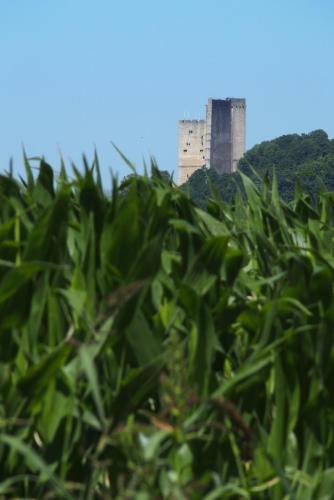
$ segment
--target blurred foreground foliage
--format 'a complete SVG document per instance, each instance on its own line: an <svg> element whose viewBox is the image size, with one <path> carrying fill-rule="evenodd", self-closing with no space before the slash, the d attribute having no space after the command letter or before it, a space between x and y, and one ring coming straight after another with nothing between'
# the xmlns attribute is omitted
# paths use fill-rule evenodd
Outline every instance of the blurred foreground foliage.
<svg viewBox="0 0 334 500"><path fill-rule="evenodd" d="M56 180L52 168L42 160L36 180L26 159L26 181L17 181L11 174L0 176L0 494L3 498L136 499L332 499L334 488L334 402L332 385L334 378L334 193L323 193L314 204L301 190L288 205L280 199L276 177L263 183L260 193L248 177L241 175L246 196L237 195L235 202L227 205L214 192L206 212L200 209L153 166L151 177L133 175L119 186L114 178L111 196L104 195L96 157L92 165L85 164L83 174L74 168L74 178L68 179L63 167Z"/></svg>

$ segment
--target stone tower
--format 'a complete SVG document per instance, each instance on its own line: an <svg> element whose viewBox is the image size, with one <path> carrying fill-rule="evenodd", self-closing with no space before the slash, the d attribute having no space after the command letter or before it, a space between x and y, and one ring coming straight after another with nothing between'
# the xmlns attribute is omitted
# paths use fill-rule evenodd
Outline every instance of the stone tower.
<svg viewBox="0 0 334 500"><path fill-rule="evenodd" d="M178 184L182 184L198 169L206 165L206 158L205 154L206 142L206 124L205 120L181 120L179 123L179 161Z"/></svg>
<svg viewBox="0 0 334 500"><path fill-rule="evenodd" d="M219 174L226 173L231 173L236 171L238 162L245 152L245 131L246 103L245 99L235 98L229 98L224 100L216 99L209 99L206 108L206 120L181 120L179 123L179 170L178 183L182 184L198 169L204 166L208 168L215 168Z"/></svg>

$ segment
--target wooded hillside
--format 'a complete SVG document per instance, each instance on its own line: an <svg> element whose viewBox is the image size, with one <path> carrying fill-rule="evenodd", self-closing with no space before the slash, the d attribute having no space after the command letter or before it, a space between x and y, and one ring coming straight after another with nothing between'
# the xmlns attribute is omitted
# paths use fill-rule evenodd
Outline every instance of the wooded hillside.
<svg viewBox="0 0 334 500"><path fill-rule="evenodd" d="M322 189L330 191L334 191L334 140L330 140L325 132L321 130L317 130L308 134L297 134L285 135L271 141L267 141L255 146L246 153L239 163L239 170L251 178L255 184L259 186L264 178L271 180L274 170L277 177L278 187L281 198L287 201L292 199L296 188L300 187L314 199ZM238 173L220 176L213 170L202 169L194 173L183 188L189 190L192 197L199 206L205 207L211 191L211 183L226 202L233 200L238 190L243 190L241 179Z"/></svg>

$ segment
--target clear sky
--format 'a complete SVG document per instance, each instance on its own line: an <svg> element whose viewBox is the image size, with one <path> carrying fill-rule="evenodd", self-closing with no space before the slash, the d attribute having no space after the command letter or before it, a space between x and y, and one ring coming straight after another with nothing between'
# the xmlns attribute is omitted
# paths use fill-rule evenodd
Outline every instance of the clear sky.
<svg viewBox="0 0 334 500"><path fill-rule="evenodd" d="M59 147L65 159L79 164L82 151L91 157L95 143L102 163L104 179L108 182L110 167L122 177L129 172L112 149L111 140L141 168L143 158L155 155L162 169L177 171L177 120L185 118L203 118L207 98L243 97L247 98L247 146L288 133L300 133L322 128L334 138L334 0L39 0L0 0L0 169L7 169L9 158L13 155L16 172L22 173L21 146L23 142L29 156L45 155L46 159L57 166Z"/></svg>

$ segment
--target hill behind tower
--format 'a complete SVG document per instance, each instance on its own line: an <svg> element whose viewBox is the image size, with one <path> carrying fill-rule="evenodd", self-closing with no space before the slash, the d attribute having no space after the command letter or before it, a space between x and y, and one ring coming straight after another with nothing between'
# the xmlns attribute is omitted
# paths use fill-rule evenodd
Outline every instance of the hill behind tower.
<svg viewBox="0 0 334 500"><path fill-rule="evenodd" d="M307 134L294 134L284 135L272 140L263 142L250 149L239 162L237 173L219 175L212 169L202 169L195 172L184 186L189 189L192 197L198 205L205 207L211 192L211 182L225 201L232 201L239 188L242 189L239 171L249 176L257 185L261 183L258 176L262 178L266 176L271 178L275 169L279 192L282 198L287 201L292 200L297 183L314 198L321 188L334 192L334 140L329 139L327 133L322 130L316 130Z"/></svg>

